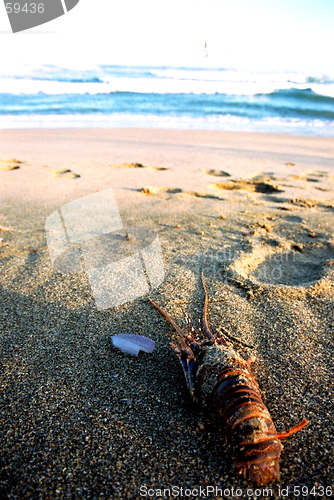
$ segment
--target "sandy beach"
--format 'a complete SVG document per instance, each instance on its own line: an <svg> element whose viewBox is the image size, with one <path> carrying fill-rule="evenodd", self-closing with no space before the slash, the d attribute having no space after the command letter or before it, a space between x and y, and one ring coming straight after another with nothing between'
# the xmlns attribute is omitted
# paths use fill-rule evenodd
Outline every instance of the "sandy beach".
<svg viewBox="0 0 334 500"><path fill-rule="evenodd" d="M82 129L30 130L0 130L0 281L1 285L0 458L0 499L111 499L168 498L168 491L193 498L285 498L291 498L303 486L308 498L329 498L333 477L333 430L334 226L334 147L333 138L227 132L132 129ZM255 355L253 370L278 432L283 432L307 417L310 425L284 441L281 462L281 481L257 490L233 474L225 438L209 414L190 401L181 366L168 343L177 338L172 329L147 301L148 296L161 305L184 327L186 311L196 323L204 304L199 275L203 268L210 296L209 322L218 335L222 326L242 341L234 345L245 358ZM98 310L86 273L61 274L53 269L47 245L45 222L49 215L67 203L112 188L123 223L132 227L146 227L158 234L164 261L165 278L161 284L144 295L116 307ZM153 354L126 355L112 347L109 336L121 333L134 333L152 338L157 344ZM207 496L200 495L200 488L209 488Z"/></svg>

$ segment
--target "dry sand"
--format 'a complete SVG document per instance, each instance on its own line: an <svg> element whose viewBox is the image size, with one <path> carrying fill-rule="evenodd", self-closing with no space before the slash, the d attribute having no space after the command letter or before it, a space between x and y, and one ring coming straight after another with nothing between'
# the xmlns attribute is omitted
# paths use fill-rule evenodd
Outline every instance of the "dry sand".
<svg viewBox="0 0 334 500"><path fill-rule="evenodd" d="M1 389L0 499L131 499L164 497L159 490L175 487L173 493L194 498L282 498L282 488L289 488L289 498L295 498L293 488L304 486L304 498L317 498L333 481L333 425L334 229L334 148L333 139L255 134L141 129L137 130L29 130L1 131L0 139ZM204 269L210 294L209 321L217 332L222 325L251 348L236 343L235 347L246 357L256 356L253 370L279 433L307 417L309 426L285 441L281 461L281 481L251 495L250 486L233 475L225 439L208 414L190 401L181 367L168 345L175 333L148 303L145 296L114 308L98 311L86 275L54 273L48 253L44 224L47 216L67 202L112 187L124 222L132 226L147 226L158 232L165 263L165 281L148 294L184 326L184 310L195 319L200 315L203 299L198 270ZM109 335L120 333L138 333L156 340L155 352L132 357L112 348ZM223 489L223 493L204 495L206 486ZM321 497L330 498L329 490Z"/></svg>

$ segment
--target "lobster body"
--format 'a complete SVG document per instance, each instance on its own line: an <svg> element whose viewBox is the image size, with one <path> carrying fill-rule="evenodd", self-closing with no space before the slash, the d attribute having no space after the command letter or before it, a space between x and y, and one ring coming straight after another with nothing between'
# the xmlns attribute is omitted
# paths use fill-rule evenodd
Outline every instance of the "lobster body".
<svg viewBox="0 0 334 500"><path fill-rule="evenodd" d="M184 333L174 320L158 305L149 298L150 303L169 321L179 335L179 345L171 343L172 348L181 361L188 387L194 400L212 409L215 413L226 434L231 450L233 463L236 473L242 475L247 481L251 481L258 485L265 485L280 478L279 458L283 447L280 440L299 430L308 423L306 419L286 433L277 433L269 412L262 400L256 380L250 368L250 363L256 359L252 357L247 360L240 356L225 338L213 335L209 327L207 318L208 300L208 295L204 279L202 274L202 281L205 297L203 315L198 333L189 319L187 325L189 333ZM207 337L199 342L195 339L195 334Z"/></svg>
<svg viewBox="0 0 334 500"><path fill-rule="evenodd" d="M269 412L263 402L254 376L249 368L250 361L244 360L231 346L221 345L213 345L206 348L201 357L201 361L197 369L195 386L200 390L200 397L203 402L214 410L220 423L224 429L230 446L233 463L236 473L242 475L246 480L254 482L259 485L268 483L280 478L279 462L282 446Z"/></svg>

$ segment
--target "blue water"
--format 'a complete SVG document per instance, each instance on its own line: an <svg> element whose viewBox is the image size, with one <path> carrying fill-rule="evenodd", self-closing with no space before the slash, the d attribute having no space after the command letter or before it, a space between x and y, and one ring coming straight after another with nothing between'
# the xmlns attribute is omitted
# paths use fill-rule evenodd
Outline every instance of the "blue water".
<svg viewBox="0 0 334 500"><path fill-rule="evenodd" d="M334 136L334 76L293 73L266 73L244 72L228 69L159 67L126 67L101 65L85 69L75 70L52 65L31 66L27 65L9 70L0 77L0 128L48 127L141 127L269 132L324 136Z"/></svg>

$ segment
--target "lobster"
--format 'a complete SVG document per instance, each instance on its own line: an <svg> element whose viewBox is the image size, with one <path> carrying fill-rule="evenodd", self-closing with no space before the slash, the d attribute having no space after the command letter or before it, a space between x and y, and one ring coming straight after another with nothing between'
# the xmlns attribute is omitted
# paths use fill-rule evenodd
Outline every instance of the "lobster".
<svg viewBox="0 0 334 500"><path fill-rule="evenodd" d="M179 344L171 343L171 347L180 360L182 365L188 387L193 400L202 405L212 409L218 419L219 424L224 428L230 448L235 472L257 485L265 485L280 478L280 471L279 462L282 449L281 440L302 429L308 422L305 418L297 425L286 432L277 433L272 418L261 397L258 385L250 367L255 358L244 359L225 338L213 334L208 323L208 293L202 272L201 277L204 294L204 304L202 317L197 332L188 317L187 324L188 333L184 333L171 316L151 299L147 299L166 319L173 327L179 335ZM196 341L200 334L203 340Z"/></svg>

